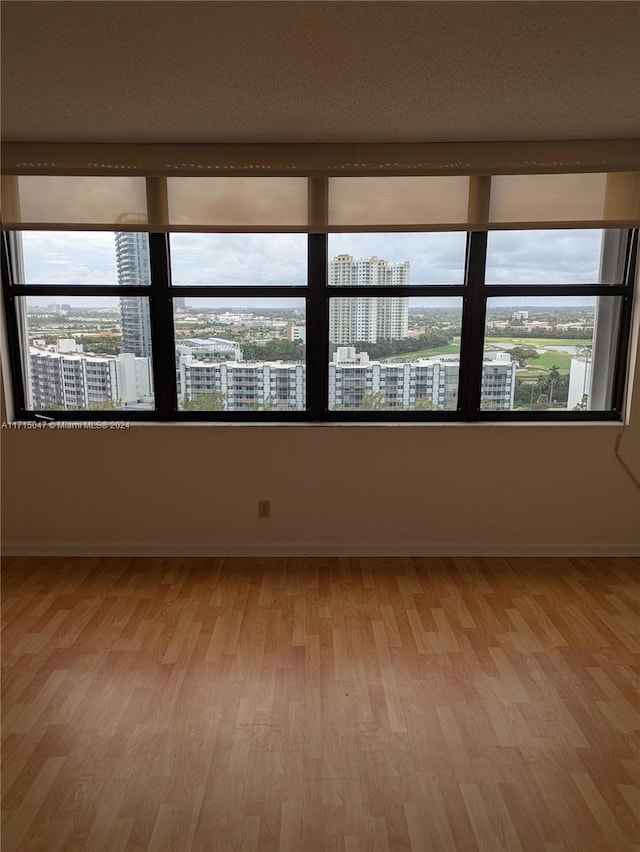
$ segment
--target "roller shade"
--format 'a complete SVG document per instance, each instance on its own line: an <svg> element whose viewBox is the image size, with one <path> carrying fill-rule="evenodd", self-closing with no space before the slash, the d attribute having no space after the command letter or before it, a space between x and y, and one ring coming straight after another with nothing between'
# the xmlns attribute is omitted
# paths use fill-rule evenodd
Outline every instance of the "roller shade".
<svg viewBox="0 0 640 852"><path fill-rule="evenodd" d="M237 227L296 227L305 228L307 224L307 182L306 178L258 177L232 177L176 178L168 177L167 182L168 226L196 228Z"/></svg>
<svg viewBox="0 0 640 852"><path fill-rule="evenodd" d="M3 146L2 211L4 228L17 229L149 230L170 231L341 231L464 230L551 227L631 227L640 224L640 146L627 139L607 147L607 143L576 143L555 161L550 143L516 143L509 161L507 143L465 145L257 146L62 146Z"/></svg>
<svg viewBox="0 0 640 852"><path fill-rule="evenodd" d="M119 222L126 222L143 227L147 226L147 211L146 180L141 177L61 176L37 176L24 175L16 177L2 176L2 209L4 226L9 228L68 227L112 227Z"/></svg>
<svg viewBox="0 0 640 852"><path fill-rule="evenodd" d="M328 197L328 225L337 228L350 227L421 226L448 226L452 228L465 228L468 220L469 177L461 176L411 176L413 177L329 178Z"/></svg>
<svg viewBox="0 0 640 852"><path fill-rule="evenodd" d="M524 225L573 225L619 223L638 221L640 213L640 173L536 175L500 175L492 177L488 223L492 227L510 226L514 223Z"/></svg>

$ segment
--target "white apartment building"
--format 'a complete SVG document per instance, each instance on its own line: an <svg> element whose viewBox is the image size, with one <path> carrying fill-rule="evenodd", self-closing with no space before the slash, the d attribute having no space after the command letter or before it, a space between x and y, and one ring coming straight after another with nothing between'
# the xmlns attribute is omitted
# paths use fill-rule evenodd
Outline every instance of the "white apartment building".
<svg viewBox="0 0 640 852"><path fill-rule="evenodd" d="M483 359L482 379L481 388L481 408L499 410L510 410L514 408L516 364L507 352L485 352Z"/></svg>
<svg viewBox="0 0 640 852"><path fill-rule="evenodd" d="M153 406L151 361L147 358L139 358L130 353L124 353L118 356L89 355L81 352L61 352L30 347L30 406L36 410L75 410L94 409L110 403L123 408L148 408Z"/></svg>
<svg viewBox="0 0 640 852"><path fill-rule="evenodd" d="M588 404L591 393L592 358L579 358L573 357L571 361L569 379L567 406L567 410L574 410L578 405L582 405L584 400Z"/></svg>
<svg viewBox="0 0 640 852"><path fill-rule="evenodd" d="M352 298L335 298L330 301L330 341L342 345L363 341L374 343L381 339L405 339L408 335L408 297L356 297ZM391 263L377 257L357 258L347 254L340 254L329 262L329 284L336 286L403 286L409 284L410 262Z"/></svg>
<svg viewBox="0 0 640 852"><path fill-rule="evenodd" d="M329 367L329 401L331 409L358 409L363 405L388 410L399 409L456 410L460 361L458 356L448 355L417 359L405 362L388 362L370 361L365 353L357 353L353 347L339 347ZM508 410L513 408L515 388L515 364L507 353L488 353L483 362L482 392L483 402L492 402L497 410Z"/></svg>
<svg viewBox="0 0 640 852"><path fill-rule="evenodd" d="M333 360L329 365L329 404L331 409L354 410L364 406L390 410L397 409L454 410L457 404L459 365L458 356L441 356L404 362L370 361L367 353L357 353L354 347L339 347ZM204 394L223 394L225 410L238 411L271 409L289 411L304 410L306 394L306 369L304 363L263 362L257 363L198 360L189 354L180 358L180 384L183 404ZM488 353L483 364L483 402L495 405L496 410L508 410L513 407L515 384L515 364L507 353Z"/></svg>
<svg viewBox="0 0 640 852"><path fill-rule="evenodd" d="M306 325L294 323L289 322L287 326L287 339L290 341L299 341L305 344L306 342Z"/></svg>
<svg viewBox="0 0 640 852"><path fill-rule="evenodd" d="M270 409L288 411L303 411L306 404L305 364L301 363L275 362L241 362L200 360L191 355L183 355L180 359L180 385L183 404L204 394L222 394L225 401L225 409L231 411L241 411Z"/></svg>
<svg viewBox="0 0 640 852"><path fill-rule="evenodd" d="M235 341L217 337L199 338L191 337L179 339L176 343L176 355L178 367L180 357L192 355L195 360L222 360L239 361L243 358L239 344Z"/></svg>

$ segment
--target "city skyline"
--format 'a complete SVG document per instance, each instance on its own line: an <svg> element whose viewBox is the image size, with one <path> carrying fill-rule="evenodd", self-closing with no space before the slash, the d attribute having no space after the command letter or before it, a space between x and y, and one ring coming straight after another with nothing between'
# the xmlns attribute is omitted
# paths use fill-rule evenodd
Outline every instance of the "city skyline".
<svg viewBox="0 0 640 852"><path fill-rule="evenodd" d="M329 342L334 346L329 361L329 408L455 409L458 391L462 297L392 296L394 289L411 287L413 261L428 244L444 255L455 247L457 266L446 273L462 283L461 261L467 249L462 234L378 234L372 254L351 254L339 245L362 249L374 235L346 234L329 236L328 285L337 290L329 302ZM278 341L289 336L293 311L298 314L300 340L306 325L305 300L298 294L293 298L175 298L176 365L179 408L240 411L258 409L304 410L306 403L306 360L304 348L284 349ZM55 296L57 319L36 320L39 338L30 339L30 393L35 407L74 409L92 407L152 408L152 346L149 290L110 299ZM266 257L280 263L279 277L300 276L306 267L304 235L216 235L198 244L217 254L248 249L235 266L214 268L189 244L203 235L177 235L172 246L172 273L186 283L194 269L212 285L238 278L238 292L257 275L267 280ZM497 410L513 409L517 368L540 353L520 347L513 359L504 348L485 345L482 369L482 400ZM108 238L118 286L141 287L151 284L150 247L146 232L120 231L101 235L100 244L106 257ZM565 305L581 307L566 295L544 298L545 305L531 296L489 298L486 312L503 311L500 321L488 320L486 334L508 324L504 308L520 321L538 317L529 328L565 330L558 317L544 315ZM25 273L26 282L37 280L31 249L41 243L27 234ZM114 308L118 304L120 335L91 307ZM337 296L344 287L385 287L384 295ZM496 282L501 277L499 239L486 268ZM424 313L437 308L455 310L456 318L427 319ZM252 351L245 362L239 343L213 336L227 330ZM582 329L591 318L567 316ZM406 253L394 258L391 245L397 242ZM213 311L213 318L198 318L198 308ZM76 281L77 267L66 268L63 274ZM37 296L24 301L37 314ZM582 297L579 301L595 308L596 298ZM261 252L262 264L251 258L251 249ZM399 363L384 356L408 353ZM66 331L58 318L70 313ZM71 239L74 252L86 241ZM204 337L186 337L196 327ZM585 366L581 385L589 383ZM574 387L579 385L573 361ZM65 260L54 256L54 267ZM260 311L282 313L260 316ZM93 323L93 336L85 323ZM91 351L84 352L85 338ZM95 267L90 277L99 278ZM539 237L548 241L549 231Z"/></svg>

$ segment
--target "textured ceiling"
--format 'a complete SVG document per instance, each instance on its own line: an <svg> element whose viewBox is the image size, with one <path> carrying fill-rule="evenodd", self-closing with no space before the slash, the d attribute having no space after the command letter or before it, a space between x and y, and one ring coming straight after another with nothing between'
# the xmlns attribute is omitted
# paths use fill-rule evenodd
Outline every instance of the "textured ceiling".
<svg viewBox="0 0 640 852"><path fill-rule="evenodd" d="M2 138L17 141L228 142L386 142L640 137L640 3L636 2L237 2L3 2L2 7Z"/></svg>

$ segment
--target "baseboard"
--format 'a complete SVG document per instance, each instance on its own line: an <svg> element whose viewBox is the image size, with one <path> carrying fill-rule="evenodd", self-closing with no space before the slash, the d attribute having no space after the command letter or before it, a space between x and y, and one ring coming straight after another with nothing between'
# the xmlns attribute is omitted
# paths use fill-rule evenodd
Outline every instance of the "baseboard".
<svg viewBox="0 0 640 852"><path fill-rule="evenodd" d="M39 543L8 543L2 546L2 556L123 557L349 557L473 557L640 557L640 545L581 544L515 544L511 543L441 544L416 543L403 545L362 543L348 544L301 543L297 544L269 543L242 545L231 543L206 543L189 545L174 543Z"/></svg>

